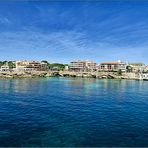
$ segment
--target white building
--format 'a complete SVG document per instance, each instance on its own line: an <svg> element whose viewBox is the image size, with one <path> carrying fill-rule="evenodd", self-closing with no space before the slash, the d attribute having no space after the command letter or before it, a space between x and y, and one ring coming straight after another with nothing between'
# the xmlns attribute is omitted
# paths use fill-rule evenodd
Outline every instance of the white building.
<svg viewBox="0 0 148 148"><path fill-rule="evenodd" d="M65 69L66 72L67 70L68 72L69 68L66 64Z"/></svg>
<svg viewBox="0 0 148 148"><path fill-rule="evenodd" d="M121 62L119 59L119 61L113 62L104 62L100 63L99 68L98 70L101 71L118 71L119 70L126 71L126 63L125 62Z"/></svg>
<svg viewBox="0 0 148 148"><path fill-rule="evenodd" d="M71 71L86 72L91 71L95 71L96 69L96 63L91 61L86 60L86 61L77 60L75 61L70 62L70 64L69 68Z"/></svg>
<svg viewBox="0 0 148 148"><path fill-rule="evenodd" d="M39 63L41 64L41 70L44 71L48 70L48 67L47 63L43 62Z"/></svg>
<svg viewBox="0 0 148 148"><path fill-rule="evenodd" d="M3 65L2 67L1 65L0 71L5 72L11 71L10 70L8 65Z"/></svg>

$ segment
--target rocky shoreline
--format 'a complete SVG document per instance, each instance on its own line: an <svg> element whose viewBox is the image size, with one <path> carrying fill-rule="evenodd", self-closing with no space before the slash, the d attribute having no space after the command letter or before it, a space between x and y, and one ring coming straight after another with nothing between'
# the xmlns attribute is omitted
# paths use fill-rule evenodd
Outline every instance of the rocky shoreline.
<svg viewBox="0 0 148 148"><path fill-rule="evenodd" d="M100 78L116 79L136 79L134 73L124 73L121 75L120 75L116 72L78 72L62 71L55 71L57 72L49 71L51 72L47 71L36 71L34 72L0 72L0 78L28 78L45 77L58 77L56 76L63 77L74 77L91 78L98 78L102 79Z"/></svg>

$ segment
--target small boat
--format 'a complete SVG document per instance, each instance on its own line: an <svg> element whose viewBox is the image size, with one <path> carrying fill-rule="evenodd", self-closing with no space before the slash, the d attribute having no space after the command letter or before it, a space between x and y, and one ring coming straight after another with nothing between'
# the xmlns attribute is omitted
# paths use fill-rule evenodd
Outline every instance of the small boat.
<svg viewBox="0 0 148 148"><path fill-rule="evenodd" d="M148 81L148 73L143 73L143 80Z"/></svg>
<svg viewBox="0 0 148 148"><path fill-rule="evenodd" d="M148 78L142 80L147 81L148 81Z"/></svg>

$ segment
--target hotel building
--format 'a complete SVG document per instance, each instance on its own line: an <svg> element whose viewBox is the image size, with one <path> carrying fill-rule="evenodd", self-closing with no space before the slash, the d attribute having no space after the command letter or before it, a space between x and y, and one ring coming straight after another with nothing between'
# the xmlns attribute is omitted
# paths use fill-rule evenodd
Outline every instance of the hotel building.
<svg viewBox="0 0 148 148"><path fill-rule="evenodd" d="M119 61L115 62L106 62L100 63L98 70L101 71L118 71L119 70L126 71L126 63L124 62Z"/></svg>
<svg viewBox="0 0 148 148"><path fill-rule="evenodd" d="M91 61L87 61L75 60L77 61L72 61L70 64L69 69L70 71L85 72L92 71L96 71L96 63Z"/></svg>
<svg viewBox="0 0 148 148"><path fill-rule="evenodd" d="M41 63L37 61L28 61L24 60L26 61L16 61L16 71L23 71L27 72L34 71L43 71L47 70L47 63L45 63L41 62Z"/></svg>

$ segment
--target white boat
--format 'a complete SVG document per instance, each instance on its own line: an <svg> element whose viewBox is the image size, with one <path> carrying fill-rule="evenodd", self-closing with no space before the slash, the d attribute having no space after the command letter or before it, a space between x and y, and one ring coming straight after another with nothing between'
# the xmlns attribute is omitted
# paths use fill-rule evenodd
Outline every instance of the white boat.
<svg viewBox="0 0 148 148"><path fill-rule="evenodd" d="M144 80L148 81L148 73L143 73L143 80Z"/></svg>
<svg viewBox="0 0 148 148"><path fill-rule="evenodd" d="M137 79L140 80L147 80L148 82L148 73L144 73L140 72L137 74Z"/></svg>

